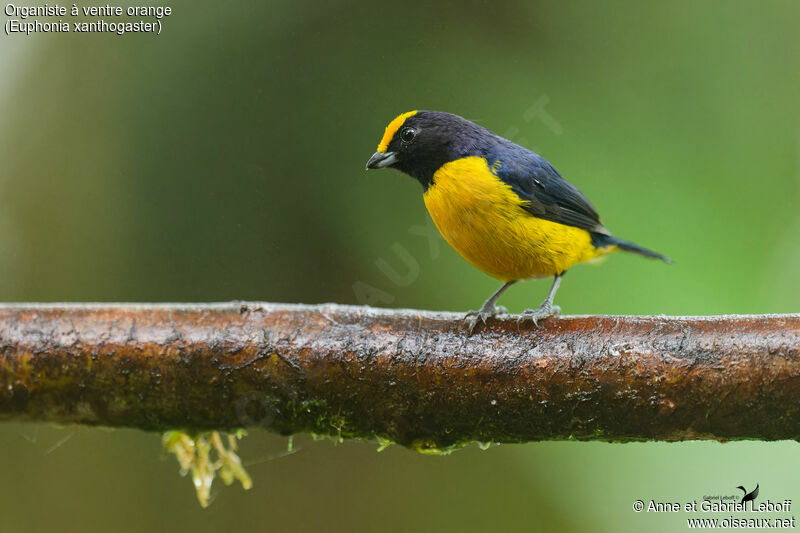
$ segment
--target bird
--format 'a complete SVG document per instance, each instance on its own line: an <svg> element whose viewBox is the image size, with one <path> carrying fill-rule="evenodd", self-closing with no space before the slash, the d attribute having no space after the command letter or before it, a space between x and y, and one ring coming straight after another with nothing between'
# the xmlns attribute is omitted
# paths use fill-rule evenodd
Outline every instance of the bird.
<svg viewBox="0 0 800 533"><path fill-rule="evenodd" d="M672 263L668 257L612 235L601 222L597 211L584 194L568 181L542 156L458 115L439 111L414 110L399 115L386 126L376 151L366 163L366 169L394 168L414 178L423 186L423 200L434 223L445 240L468 262L503 284L475 311L469 311L464 320L470 335L479 323L486 324L488 319L508 312L496 302L510 286L521 280L554 277L548 295L538 308L524 310L517 320L531 320L538 328L540 320L559 315L561 310L553 301L565 272L572 266L621 250Z"/></svg>
<svg viewBox="0 0 800 533"><path fill-rule="evenodd" d="M737 488L743 491L743 496L740 503L744 504L748 501L754 501L758 495L759 491L759 485L758 482L756 488L752 492L748 493L746 489L742 486L738 486Z"/></svg>

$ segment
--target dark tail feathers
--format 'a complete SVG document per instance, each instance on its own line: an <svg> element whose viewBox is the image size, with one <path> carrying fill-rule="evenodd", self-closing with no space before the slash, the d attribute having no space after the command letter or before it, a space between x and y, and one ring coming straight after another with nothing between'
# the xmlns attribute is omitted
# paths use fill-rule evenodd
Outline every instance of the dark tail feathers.
<svg viewBox="0 0 800 533"><path fill-rule="evenodd" d="M665 256L651 250L642 247L635 244L610 235L598 233L592 233L592 243L596 248L601 248L614 245L625 251L632 252L647 257L659 259L669 264L673 264L673 260Z"/></svg>

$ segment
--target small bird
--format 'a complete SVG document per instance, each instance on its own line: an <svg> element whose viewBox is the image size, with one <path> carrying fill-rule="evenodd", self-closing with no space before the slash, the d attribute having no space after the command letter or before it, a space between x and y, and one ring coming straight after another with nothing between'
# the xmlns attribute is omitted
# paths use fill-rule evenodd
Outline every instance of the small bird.
<svg viewBox="0 0 800 533"><path fill-rule="evenodd" d="M417 179L424 189L423 199L432 219L445 240L466 260L503 284L478 310L469 312L464 320L470 334L479 323L507 311L495 304L501 295L516 281L554 276L554 281L544 302L537 309L526 309L518 320L531 319L538 327L538 321L561 313L553 301L564 273L573 265L599 257L620 249L671 263L670 258L613 236L603 225L595 209L588 199L541 156L457 115L435 111L411 111L400 115L388 124L376 151L367 162L366 169L395 168Z"/></svg>

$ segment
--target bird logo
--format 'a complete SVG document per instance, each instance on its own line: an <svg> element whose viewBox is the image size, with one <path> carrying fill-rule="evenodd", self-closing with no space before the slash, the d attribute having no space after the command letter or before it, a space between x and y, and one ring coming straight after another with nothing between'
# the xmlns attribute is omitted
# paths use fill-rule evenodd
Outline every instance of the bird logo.
<svg viewBox="0 0 800 533"><path fill-rule="evenodd" d="M746 489L742 486L738 486L737 488L743 491L743 495L740 503L744 504L748 501L754 501L758 495L759 491L759 487L758 482L756 487L753 491L748 493Z"/></svg>

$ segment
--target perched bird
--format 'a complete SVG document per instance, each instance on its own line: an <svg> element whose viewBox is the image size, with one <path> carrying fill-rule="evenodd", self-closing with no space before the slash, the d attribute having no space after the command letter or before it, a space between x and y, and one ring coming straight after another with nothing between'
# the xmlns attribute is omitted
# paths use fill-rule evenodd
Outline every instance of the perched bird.
<svg viewBox="0 0 800 533"><path fill-rule="evenodd" d="M537 309L526 309L519 319L539 320L561 313L552 302L563 275L573 265L599 257L620 249L671 263L669 258L614 236L601 224L599 216L590 202L577 188L565 180L549 162L539 155L457 115L434 111L411 111L400 115L388 124L376 151L366 164L366 169L395 168L417 179L423 185L425 205L442 236L467 261L504 284L476 311L470 312L465 320L471 334L477 324L506 311L495 304L508 287L520 280L555 276L547 298Z"/></svg>

